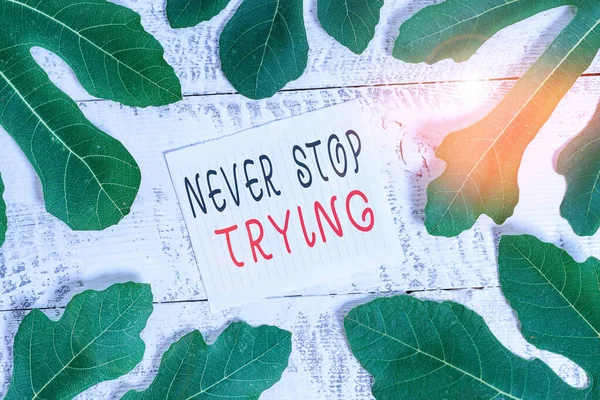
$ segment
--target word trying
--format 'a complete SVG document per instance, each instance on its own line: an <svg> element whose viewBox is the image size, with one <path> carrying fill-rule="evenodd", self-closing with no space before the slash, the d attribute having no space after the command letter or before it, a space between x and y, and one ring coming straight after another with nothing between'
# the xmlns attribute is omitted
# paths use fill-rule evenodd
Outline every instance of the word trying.
<svg viewBox="0 0 600 400"><path fill-rule="evenodd" d="M337 199L335 195L330 198L331 215L329 215L322 204L318 201L314 202L314 212L319 233L323 243L327 242L323 221L325 220L335 235L341 238L344 234L342 225L338 215L335 203ZM345 209L346 215L352 227L362 232L370 232L373 228L376 221L372 207L365 207L360 216L360 223L352 213L351 208L351 203L354 197L359 197L365 204L369 203L367 196L359 190L353 190L345 198ZM265 229L262 223L256 219L248 219L245 223L245 227L253 260L257 264L259 252L263 260L271 260L274 256L263 248L262 242L265 236ZM281 236L288 254L292 254L289 238L289 231L291 212L288 208L285 215L283 224L277 223L270 215L266 216L274 231ZM238 229L238 225L233 225L222 229L218 229L214 231L217 236L224 235L232 262L238 267L243 267L246 263L237 257L238 249L234 249L230 234ZM313 248L317 242L317 234L313 232L307 232L302 206L297 206L297 214L303 236L307 246ZM257 228L258 234L253 233L253 227Z"/></svg>

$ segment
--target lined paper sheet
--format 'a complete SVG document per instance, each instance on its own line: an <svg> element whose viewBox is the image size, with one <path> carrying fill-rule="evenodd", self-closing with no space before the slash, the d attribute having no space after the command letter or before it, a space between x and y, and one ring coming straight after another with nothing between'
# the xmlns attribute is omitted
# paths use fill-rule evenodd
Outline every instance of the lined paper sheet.
<svg viewBox="0 0 600 400"><path fill-rule="evenodd" d="M354 273L369 268L375 268L391 260L400 247L385 194L368 127L363 118L363 108L357 100L272 123L217 140L190 146L166 153L167 163L183 213L211 310L216 311Z"/></svg>

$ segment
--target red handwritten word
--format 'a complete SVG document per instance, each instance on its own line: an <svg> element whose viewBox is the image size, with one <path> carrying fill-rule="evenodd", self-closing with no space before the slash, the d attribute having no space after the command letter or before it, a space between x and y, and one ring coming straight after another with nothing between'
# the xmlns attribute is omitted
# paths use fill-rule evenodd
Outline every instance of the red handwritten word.
<svg viewBox="0 0 600 400"><path fill-rule="evenodd" d="M359 190L353 190L346 196L344 209L351 226L361 232L369 232L374 228L375 218L373 209L365 205L369 203L367 196ZM319 201L315 201L313 209L321 240L324 244L328 241L324 226L325 221L334 234L340 238L344 236L343 228L339 217L336 205L337 198L334 194L330 200L330 214ZM245 222L246 231L251 251L253 262L258 263L259 255L265 260L270 260L274 258L273 254L268 252L261 243L265 235L265 228L259 219L250 219ZM283 223L277 223L270 214L266 217L275 231L281 236L288 254L292 254L292 249L290 245L288 236L291 216L291 211L287 209ZM230 234L238 229L238 225L233 225L213 232L219 236L224 235L230 257L235 266L242 267L246 264L236 256ZM317 242L317 233L307 231L304 214L302 207L298 205L297 210L298 218L304 239L308 248L313 248ZM365 206L359 218L352 214L351 205L352 200L357 197L361 199ZM256 228L253 233L252 227Z"/></svg>

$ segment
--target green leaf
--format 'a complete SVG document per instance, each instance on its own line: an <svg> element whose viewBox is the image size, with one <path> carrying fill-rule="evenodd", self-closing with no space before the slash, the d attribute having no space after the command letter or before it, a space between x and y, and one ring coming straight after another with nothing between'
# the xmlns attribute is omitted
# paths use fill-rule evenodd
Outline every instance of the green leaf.
<svg viewBox="0 0 600 400"><path fill-rule="evenodd" d="M472 227L481 214L487 214L499 225L513 214L519 195L517 177L524 150L548 119L562 98L591 63L600 48L600 9L593 0L552 0L548 1L518 0L470 0L466 1L448 0L443 3L425 8L403 26L394 51L395 56L408 61L423 61L434 62L448 56L460 61L466 59L488 38L499 29L544 10L563 5L577 6L577 15L495 109L485 118L468 128L449 134L436 151L436 156L448 163L445 172L428 186L425 226L432 235L454 236Z"/></svg>
<svg viewBox="0 0 600 400"><path fill-rule="evenodd" d="M558 398L577 392L553 373L551 369L539 359L525 360L511 353L496 339L480 316L461 305L451 302L421 301L408 295L378 299L353 309L344 320L345 331L353 353L367 371L374 376L373 394L378 400L391 399L539 399Z"/></svg>
<svg viewBox="0 0 600 400"><path fill-rule="evenodd" d="M142 392L130 391L122 398L126 400L147 399L167 400L174 399L212 399L219 398L258 399L261 393L276 383L287 366L291 350L291 333L271 326L251 327L245 322L231 324L219 337L213 345L209 346L205 343L201 333L197 331L190 332L171 346L163 356L157 376L148 389Z"/></svg>
<svg viewBox="0 0 600 400"><path fill-rule="evenodd" d="M318 18L323 28L334 38L353 52L360 55L367 48L369 43L373 38L375 34L375 28L379 22L380 16L380 10L383 5L383 0L318 0Z"/></svg>
<svg viewBox="0 0 600 400"><path fill-rule="evenodd" d="M560 208L561 216L567 219L576 234L582 236L593 236L600 227L600 144L598 140L600 136L600 106L596 113L587 127L566 146L559 155L557 165L557 172L566 177L567 185L567 190Z"/></svg>
<svg viewBox="0 0 600 400"><path fill-rule="evenodd" d="M224 10L230 0L167 0L167 4L166 9L167 17L171 27L175 29L191 27L205 21L209 20Z"/></svg>
<svg viewBox="0 0 600 400"><path fill-rule="evenodd" d="M513 354L495 338L481 317L461 305L451 302L440 303L420 300L407 296L378 299L350 310L344 322L347 337L353 352L360 362L375 378L373 393L377 399L532 399L595 399L600 397L600 362L598 356L600 352L600 260L593 258L579 264L566 252L551 244L544 243L532 236L502 236L499 247L499 271L502 290L516 313L525 339L539 348L563 355L584 368L590 377L591 384L585 389L573 388L560 379L548 366L538 359L526 360Z"/></svg>
<svg viewBox="0 0 600 400"><path fill-rule="evenodd" d="M516 311L523 334L527 340L539 348L560 354L572 360L584 369L591 377L592 384L590 398L600 398L600 362L599 358L600 352L600 260L591 257L582 263L578 263L565 251L551 244L542 242L533 236L523 235L521 236L505 236L501 238L499 253L500 280L502 289L512 308Z"/></svg>
<svg viewBox="0 0 600 400"><path fill-rule="evenodd" d="M225 27L220 39L220 58L224 74L239 93L253 99L260 99L272 96L289 82L299 78L307 66L308 54L308 46L303 16L303 0L244 0L234 15Z"/></svg>
<svg viewBox="0 0 600 400"><path fill-rule="evenodd" d="M139 169L134 159L120 142L103 133L85 118L75 103L56 88L43 83L48 77L36 66L20 79L25 79L37 86L42 93L30 92L27 98L13 86L7 85L0 89L0 122L16 141L34 167L41 180L47 211L63 221L74 230L99 230L118 223L129 211L139 188L141 177ZM5 77L0 70L0 79Z"/></svg>
<svg viewBox="0 0 600 400"><path fill-rule="evenodd" d="M432 64L447 58L451 58L456 62L461 62L470 58L485 42L502 29L543 11L563 5L570 2L563 0L546 0L542 1L528 0L466 0L446 0L439 4L423 8L415 14L400 27L399 35L395 42L393 56L398 59L408 62L415 63L424 62Z"/></svg>
<svg viewBox="0 0 600 400"><path fill-rule="evenodd" d="M59 0L47 1L25 0L2 0L0 7L0 17L3 27L0 37L0 56L5 85L14 84L19 91L26 95L33 91L38 96L46 95L45 89L37 87L21 76L31 77L39 74L29 51L34 46L39 46L54 52L68 63L85 89L93 96L117 101L126 105L143 107L169 104L182 99L180 84L172 69L163 58L163 48L151 35L144 31L138 13L105 0ZM34 82L39 85L50 86L50 81L45 77L44 81Z"/></svg>
<svg viewBox="0 0 600 400"><path fill-rule="evenodd" d="M163 50L159 43L142 28L139 15L128 9L103 0L72 1L2 0L0 4L0 110L0 123L17 142L39 175L42 182L47 211L77 230L103 229L117 223L128 213L138 191L141 177L137 164L120 142L111 138L88 121L73 101L51 83L47 75L36 63L30 53L31 47L38 46L51 50L65 60L72 68L85 89L92 95L135 106L163 105L181 99L181 92L179 82L172 69L163 59Z"/></svg>
<svg viewBox="0 0 600 400"><path fill-rule="evenodd" d="M5 400L22 399L71 399L88 388L100 382L117 378L131 371L142 359L146 344L139 337L152 311L152 295L149 285L130 283L116 284L103 291L86 291L73 297L67 306L61 319L55 322L50 319L38 309L31 311L22 322L15 337L14 352L13 375Z"/></svg>
<svg viewBox="0 0 600 400"><path fill-rule="evenodd" d="M6 205L4 201L2 196L4 192L4 187L3 180L0 174L0 247L4 244L7 227Z"/></svg>

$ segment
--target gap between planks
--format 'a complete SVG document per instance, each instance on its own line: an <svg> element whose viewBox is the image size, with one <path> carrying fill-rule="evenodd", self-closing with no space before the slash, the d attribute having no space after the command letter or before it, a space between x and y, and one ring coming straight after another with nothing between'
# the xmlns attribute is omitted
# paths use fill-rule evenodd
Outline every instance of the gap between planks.
<svg viewBox="0 0 600 400"><path fill-rule="evenodd" d="M328 297L366 295L377 295L381 297L387 297L397 295L411 295L416 293L439 292L466 291L475 290L496 289L501 287L498 285L489 285L487 286L459 287L451 288L439 288L415 289L404 291L373 291L355 292L341 293L319 294L304 294L275 296L266 298L263 300L272 300L290 298L307 298ZM44 307L22 308L18 308L0 309L0 313L17 312L28 312L37 309L43 311L66 309L66 306L59 307ZM154 305L162 305L186 303L205 303L209 299L197 299L195 300L154 301L153 302Z"/></svg>
<svg viewBox="0 0 600 400"><path fill-rule="evenodd" d="M274 95L275 97L278 93L299 92L344 89L359 89L383 87L402 87L420 85L453 84L491 82L513 82L518 81L521 77L504 77L502 78L477 79L469 80L465 79L459 80L422 81L418 82L390 83L374 84L353 85L341 86L330 86L282 89ZM239 95L238 91L221 91L223 92L203 93L182 93L183 98L204 97L211 97ZM88 99L72 99L78 103L85 103L111 101L113 100L97 98L90 98ZM600 77L600 72L595 73L583 73L580 78ZM256 101L267 100L268 99L261 99Z"/></svg>

